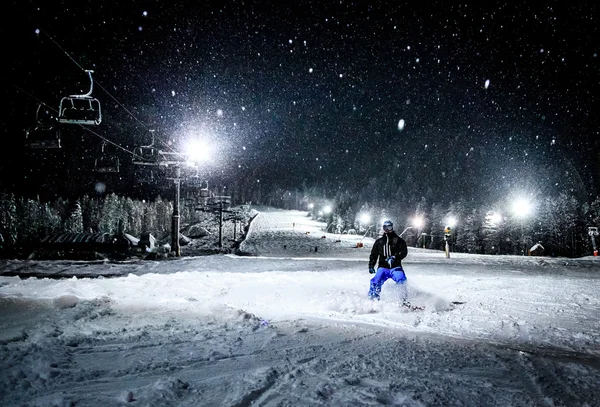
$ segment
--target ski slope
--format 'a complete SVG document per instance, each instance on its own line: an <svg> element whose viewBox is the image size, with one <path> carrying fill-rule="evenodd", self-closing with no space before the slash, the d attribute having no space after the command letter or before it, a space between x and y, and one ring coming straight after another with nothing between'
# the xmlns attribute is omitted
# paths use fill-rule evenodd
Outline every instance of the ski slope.
<svg viewBox="0 0 600 407"><path fill-rule="evenodd" d="M370 277L366 263L373 239L324 233L322 224L312 221L305 212L263 209L254 220L240 249L244 255L219 255L168 260L115 263L4 261L0 272L47 274L49 278L0 277L0 404L4 406L101 405L187 406L372 405L426 406L431 405L592 406L600 404L600 263L597 258L570 259L452 254L448 260L442 252L411 248L404 262L411 303L424 306L426 310L411 312L400 306L392 281L383 286L381 302L366 299Z"/></svg>

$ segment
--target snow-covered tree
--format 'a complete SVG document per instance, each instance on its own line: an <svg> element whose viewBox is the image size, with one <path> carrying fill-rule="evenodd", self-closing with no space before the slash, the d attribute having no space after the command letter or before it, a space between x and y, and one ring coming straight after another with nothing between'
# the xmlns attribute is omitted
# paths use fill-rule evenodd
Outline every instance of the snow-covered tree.
<svg viewBox="0 0 600 407"><path fill-rule="evenodd" d="M67 232L75 233L79 233L83 232L83 220L82 209L80 204L77 200L73 205L71 209L71 213L65 218L63 225L63 230Z"/></svg>

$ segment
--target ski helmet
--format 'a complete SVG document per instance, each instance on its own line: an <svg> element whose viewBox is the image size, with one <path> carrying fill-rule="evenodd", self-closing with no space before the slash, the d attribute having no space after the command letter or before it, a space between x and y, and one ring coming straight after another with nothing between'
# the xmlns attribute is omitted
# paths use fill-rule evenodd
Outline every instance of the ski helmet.
<svg viewBox="0 0 600 407"><path fill-rule="evenodd" d="M390 220L386 220L385 222L384 220L383 227L384 231L392 231L393 229L393 222Z"/></svg>

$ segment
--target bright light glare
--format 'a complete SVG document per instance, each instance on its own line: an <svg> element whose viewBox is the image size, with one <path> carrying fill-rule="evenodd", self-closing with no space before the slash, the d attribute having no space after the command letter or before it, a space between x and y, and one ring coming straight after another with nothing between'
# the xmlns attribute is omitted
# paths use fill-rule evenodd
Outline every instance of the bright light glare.
<svg viewBox="0 0 600 407"><path fill-rule="evenodd" d="M420 216L415 216L413 219L413 226L417 228L421 228L424 224L424 219Z"/></svg>
<svg viewBox="0 0 600 407"><path fill-rule="evenodd" d="M206 162L211 160L212 155L213 151L212 147L208 142L201 140L191 140L186 143L183 153L187 156L189 160L197 164Z"/></svg>
<svg viewBox="0 0 600 407"><path fill-rule="evenodd" d="M359 221L364 224L366 224L370 222L371 220L371 215L368 213L364 213L359 216Z"/></svg>
<svg viewBox="0 0 600 407"><path fill-rule="evenodd" d="M452 229L457 223L457 219L454 217L449 217L447 221L447 225L451 227Z"/></svg>
<svg viewBox="0 0 600 407"><path fill-rule="evenodd" d="M499 213L492 213L490 216L490 220L493 224L497 224L501 222L502 220L503 219L501 214Z"/></svg>
<svg viewBox="0 0 600 407"><path fill-rule="evenodd" d="M528 200L520 199L513 204L513 211L516 215L520 217L524 217L530 213L531 211L531 205Z"/></svg>
<svg viewBox="0 0 600 407"><path fill-rule="evenodd" d="M324 211L326 214L331 213L332 209L332 207L330 206L326 206L324 209Z"/></svg>

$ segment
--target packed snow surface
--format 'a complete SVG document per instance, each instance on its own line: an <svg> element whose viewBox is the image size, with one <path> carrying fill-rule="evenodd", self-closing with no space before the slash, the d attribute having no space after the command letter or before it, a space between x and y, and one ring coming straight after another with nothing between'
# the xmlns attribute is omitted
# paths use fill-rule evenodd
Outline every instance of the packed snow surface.
<svg viewBox="0 0 600 407"><path fill-rule="evenodd" d="M426 307L420 312L401 307L394 282L384 284L381 302L367 299L370 276L366 262L374 239L324 233L322 224L312 221L305 212L264 209L254 219L238 255L187 257L159 261L99 262L9 260L2 262L0 272L20 276L0 277L0 406L357 406L386 405L415 406L600 406L600 260L593 257L579 259L453 254L410 247L404 263L411 304ZM23 278L32 273L46 277Z"/></svg>

